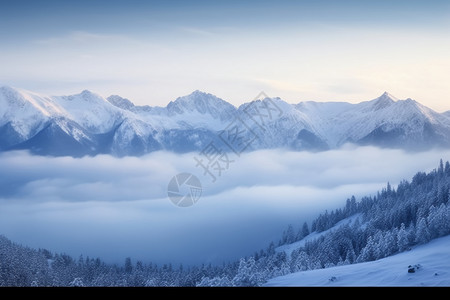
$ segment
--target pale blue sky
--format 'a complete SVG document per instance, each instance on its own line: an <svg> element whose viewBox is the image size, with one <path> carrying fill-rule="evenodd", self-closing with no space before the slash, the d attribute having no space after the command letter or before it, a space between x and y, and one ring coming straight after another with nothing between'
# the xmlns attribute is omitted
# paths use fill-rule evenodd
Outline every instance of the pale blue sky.
<svg viewBox="0 0 450 300"><path fill-rule="evenodd" d="M116 93L139 104L166 105L169 101L198 89L212 93L236 105L250 100L262 90L271 96L278 96L291 103L307 100L357 102L374 98L387 91L399 98L413 98L439 111L450 110L450 1L329 1L97 1L6 1L0 0L0 83L51 94L72 94L88 88L105 96Z"/></svg>

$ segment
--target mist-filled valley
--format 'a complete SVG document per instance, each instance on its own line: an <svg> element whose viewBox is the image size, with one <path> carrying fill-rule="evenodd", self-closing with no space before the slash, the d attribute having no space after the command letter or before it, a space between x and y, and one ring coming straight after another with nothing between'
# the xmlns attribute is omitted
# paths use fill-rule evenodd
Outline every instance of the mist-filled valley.
<svg viewBox="0 0 450 300"><path fill-rule="evenodd" d="M215 182L197 166L194 158L198 153L177 154L160 151L141 157L116 158L102 155L82 158L34 156L22 151L0 153L0 166L3 176L0 188L0 227L4 235L14 241L35 248L45 248L75 256L99 257L109 263L123 263L125 256L145 262L196 265L204 263L221 264L249 255L267 246L271 241L278 242L284 229L291 223L298 228L304 221L309 222L320 213L342 207L352 195L359 197L375 194L389 182L394 187L403 179L410 180L417 171L428 172L435 168L440 159L450 158L450 151L439 150L411 153L399 150L346 145L340 149L316 153L279 150L264 150L246 153L235 159ZM168 198L168 184L172 177L183 172L192 173L201 181L202 189L198 202L188 207L175 206Z"/></svg>

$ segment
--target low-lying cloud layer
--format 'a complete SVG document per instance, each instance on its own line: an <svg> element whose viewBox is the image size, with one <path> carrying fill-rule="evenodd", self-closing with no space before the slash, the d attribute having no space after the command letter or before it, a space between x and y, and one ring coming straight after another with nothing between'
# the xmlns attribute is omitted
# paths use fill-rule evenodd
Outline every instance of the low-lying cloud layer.
<svg viewBox="0 0 450 300"><path fill-rule="evenodd" d="M403 179L410 179L417 171L429 171L437 166L440 158L450 159L450 151L434 151L415 153L366 147L349 147L338 150L316 153L275 150L256 151L232 158L234 162L214 182L197 167L194 159L195 153L179 155L165 152L156 152L140 158L133 157L119 158L108 156L87 157L78 159L66 157L55 158L32 156L25 152L0 153L0 232L15 241L34 247L47 248L77 256L81 254L121 263L127 256L147 262L193 264L207 262L217 263L253 253L279 237L282 230L290 223L297 225L310 220L321 212L343 206L348 197L374 194L389 181L395 185ZM176 206L167 198L167 185L173 176L183 172L190 172L199 178L203 185L202 197L193 207L181 208Z"/></svg>

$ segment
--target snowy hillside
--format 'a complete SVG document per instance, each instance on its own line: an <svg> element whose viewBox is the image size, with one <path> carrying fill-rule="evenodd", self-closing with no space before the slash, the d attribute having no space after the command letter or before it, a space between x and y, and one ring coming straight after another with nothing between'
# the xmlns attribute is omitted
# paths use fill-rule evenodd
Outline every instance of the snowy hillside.
<svg viewBox="0 0 450 300"><path fill-rule="evenodd" d="M211 142L219 142L226 150L224 138L233 136L233 132L239 133L239 140L251 142L244 149L251 150L278 148L318 151L336 148L346 143L421 150L436 147L450 147L450 115L446 113L440 114L411 99L399 100L387 93L373 100L354 104L342 102L301 102L293 106L279 98L267 98L245 103L238 108L211 94L195 91L189 95L177 98L165 107L137 106L131 101L116 95L105 98L86 90L79 94L66 96L48 96L10 87L0 87L0 151L27 149L37 154L82 156L105 153L119 156L130 155L140 155L162 149L178 152L200 151Z"/></svg>
<svg viewBox="0 0 450 300"><path fill-rule="evenodd" d="M432 241L427 244L418 246L409 251L388 257L375 261L314 270L299 272L274 278L268 281L266 286L379 286L450 286L450 236L446 236ZM408 273L408 267L412 267L419 266L414 269L415 273Z"/></svg>
<svg viewBox="0 0 450 300"><path fill-rule="evenodd" d="M289 257L294 250L304 247L306 243L311 242L332 232L344 226L345 225L352 226L357 219L359 223L362 218L362 214L356 214L352 216L340 221L335 225L331 228L321 232L316 231L311 233L299 241L293 243L280 246L275 249L276 252L285 252Z"/></svg>

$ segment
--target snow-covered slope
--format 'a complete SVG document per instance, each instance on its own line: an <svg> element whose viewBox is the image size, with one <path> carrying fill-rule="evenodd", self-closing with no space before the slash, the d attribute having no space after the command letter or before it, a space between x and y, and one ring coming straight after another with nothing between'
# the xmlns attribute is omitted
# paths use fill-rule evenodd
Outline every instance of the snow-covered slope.
<svg viewBox="0 0 450 300"><path fill-rule="evenodd" d="M123 119L124 113L105 99L100 96L89 91L86 90L76 95L57 97L52 97L53 101L59 105L63 110L66 118L74 121L91 132L94 133L104 133L113 129L113 127Z"/></svg>
<svg viewBox="0 0 450 300"><path fill-rule="evenodd" d="M16 133L19 140L25 140L34 134L36 130L42 129L46 121L50 118L52 114L59 114L58 108L54 107L49 99L38 96L25 93L19 90L8 87L0 87L0 126L7 126L12 131Z"/></svg>
<svg viewBox="0 0 450 300"><path fill-rule="evenodd" d="M411 99L399 100L386 92L384 94L373 100L357 104L341 103L324 103L306 102L297 104L296 109L306 114L310 121L314 125L315 133L320 137L332 148L337 147L347 142L385 146L404 146L410 148L422 148L428 141L438 145L449 146L449 131L450 125L448 116L439 114Z"/></svg>
<svg viewBox="0 0 450 300"><path fill-rule="evenodd" d="M212 117L221 121L228 121L234 116L236 109L234 106L223 100L211 94L207 94L197 90L191 94L187 96L177 98L175 101L171 102L167 105L167 110L170 116L188 114L194 112L203 115L208 115Z"/></svg>
<svg viewBox="0 0 450 300"><path fill-rule="evenodd" d="M302 239L298 241L293 243L280 246L276 248L276 252L280 252L284 251L288 255L290 256L294 250L304 247L307 242L313 241L327 234L332 231L336 230L342 226L347 225L351 226L358 219L360 223L362 219L362 214L356 214L352 216L338 222L331 228L327 230L320 232L313 232L308 235Z"/></svg>
<svg viewBox="0 0 450 300"><path fill-rule="evenodd" d="M432 241L424 245L418 246L409 251L375 261L349 265L300 272L274 278L268 281L267 286L319 286L323 287L330 286L450 286L450 236L446 236ZM408 273L408 266L417 266L414 273Z"/></svg>
<svg viewBox="0 0 450 300"><path fill-rule="evenodd" d="M283 148L318 151L335 148L349 142L360 144L423 150L435 146L450 147L450 113L439 114L411 99L399 100L387 93L373 100L354 104L342 102L303 102L293 105L278 98L265 98L246 103L237 108L216 96L198 91L170 102L166 107L136 106L129 100L116 95L105 98L86 90L79 94L66 96L48 96L10 87L0 87L0 150L27 149L40 154L63 155L94 155L100 153L108 153L116 155L140 155L160 149L175 151L200 151L212 141L217 141L221 131L230 130L226 134L239 133L239 139L252 141L246 149L251 150L271 148ZM55 150L55 145L63 147L64 151ZM71 147L77 148L76 154L69 151ZM54 139L67 140L63 144ZM64 147L68 140L72 146Z"/></svg>
<svg viewBox="0 0 450 300"><path fill-rule="evenodd" d="M108 153L116 155L142 155L149 152L165 148L178 151L191 150L198 150L194 145L203 145L209 141L199 140L207 136L216 135L218 130L223 129L232 117L236 109L231 105L215 96L197 91L187 96L179 98L165 107L136 106L129 100L114 95L106 99L96 94L86 90L79 94L66 96L44 96L24 90L8 87L0 87L0 150L27 149L39 154L79 156L89 154ZM179 143L171 138L174 136L184 140ZM186 140L191 141L193 145L186 145ZM72 154L70 148L74 149Z"/></svg>

